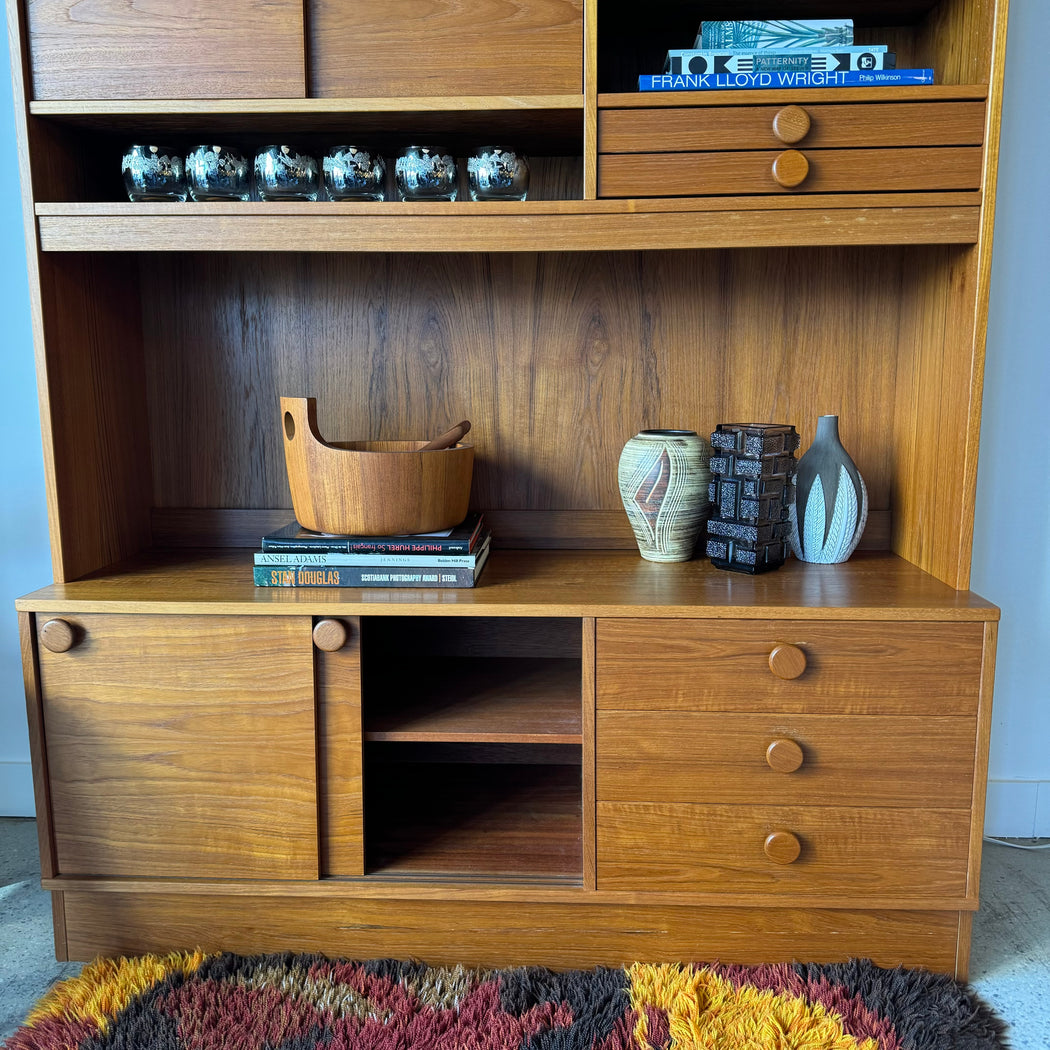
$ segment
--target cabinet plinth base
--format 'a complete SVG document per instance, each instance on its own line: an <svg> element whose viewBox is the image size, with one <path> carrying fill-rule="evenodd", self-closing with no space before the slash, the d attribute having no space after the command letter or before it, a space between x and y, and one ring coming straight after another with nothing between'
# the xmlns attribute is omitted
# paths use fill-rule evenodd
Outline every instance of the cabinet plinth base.
<svg viewBox="0 0 1050 1050"><path fill-rule="evenodd" d="M481 966L545 965L554 968L584 968L644 961L715 960L750 964L794 960L839 961L862 955L883 966L918 966L951 974L956 973L959 943L970 914L950 911L899 911L612 905L608 904L360 899L329 899L294 895L278 899L241 896L64 892L65 946L69 959L198 948L247 954L290 950L350 958L415 957L430 963Z"/></svg>

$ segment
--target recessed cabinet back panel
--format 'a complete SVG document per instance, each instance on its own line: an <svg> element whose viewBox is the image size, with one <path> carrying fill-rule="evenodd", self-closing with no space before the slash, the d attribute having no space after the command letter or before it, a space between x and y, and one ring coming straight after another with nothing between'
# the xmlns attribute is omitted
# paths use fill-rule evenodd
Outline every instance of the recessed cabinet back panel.
<svg viewBox="0 0 1050 1050"><path fill-rule="evenodd" d="M818 414L839 413L844 441L866 480L873 512L889 509L895 369L902 332L886 319L900 312L902 248L468 255L354 254L152 257L141 260L155 507L290 508L279 422L278 395L315 396L321 437L332 440L423 438L469 417L476 453L471 506L487 510L623 511L615 477L624 441L643 428L676 427L709 434L719 422L759 419L795 424L808 445Z"/></svg>

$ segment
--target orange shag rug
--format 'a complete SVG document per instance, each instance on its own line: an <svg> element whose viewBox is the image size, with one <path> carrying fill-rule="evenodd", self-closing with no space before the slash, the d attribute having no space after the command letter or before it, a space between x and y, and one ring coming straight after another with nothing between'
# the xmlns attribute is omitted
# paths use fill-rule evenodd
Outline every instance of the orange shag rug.
<svg viewBox="0 0 1050 1050"><path fill-rule="evenodd" d="M95 961L78 976L54 986L5 1045L10 1050L649 1050L1002 1050L1004 1025L964 984L925 971L881 968L862 960L829 965L636 964L628 967L557 972L535 967L487 970L390 960L350 961L300 954L241 956L230 954L179 953Z"/></svg>

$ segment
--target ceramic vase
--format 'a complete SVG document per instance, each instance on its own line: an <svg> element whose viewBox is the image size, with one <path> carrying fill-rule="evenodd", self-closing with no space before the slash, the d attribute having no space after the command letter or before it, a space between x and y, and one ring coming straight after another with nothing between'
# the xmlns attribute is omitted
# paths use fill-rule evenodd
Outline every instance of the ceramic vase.
<svg viewBox="0 0 1050 1050"><path fill-rule="evenodd" d="M838 416L819 416L815 440L799 461L795 478L796 484L795 502L792 508L790 541L794 555L804 562L827 564L845 562L856 548L866 523L868 500L865 484L855 464L839 440Z"/></svg>
<svg viewBox="0 0 1050 1050"><path fill-rule="evenodd" d="M709 510L708 498L710 445L695 432L683 430L644 430L627 441L619 459L618 480L621 497L643 558L659 562L685 561L691 558Z"/></svg>

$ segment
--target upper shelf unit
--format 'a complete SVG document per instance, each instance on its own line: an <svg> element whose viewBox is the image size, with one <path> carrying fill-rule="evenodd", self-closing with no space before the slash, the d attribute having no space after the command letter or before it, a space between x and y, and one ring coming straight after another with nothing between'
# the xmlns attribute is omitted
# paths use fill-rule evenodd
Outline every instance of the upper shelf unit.
<svg viewBox="0 0 1050 1050"><path fill-rule="evenodd" d="M274 0L259 26L257 54L229 44L251 21L260 0L232 0L215 19L160 26L136 7L65 36L72 0L35 0L29 7L32 97L27 111L33 152L49 159L32 165L34 214L43 251L548 251L724 248L785 245L974 244L984 228L985 173L998 99L989 98L993 53L1004 45L991 0L857 0L851 6L859 42L884 42L896 52L899 64L934 68L936 85L900 88L637 92L638 73L659 71L668 48L690 47L701 19L740 17L739 3L654 0L643 12L604 0L557 0L516 7L512 18L493 0L470 6L469 17L455 4L436 5L433 18L414 20L326 0ZM205 141L225 141L247 152L286 140L311 153L348 140L390 156L412 141L440 142L462 158L483 141L526 151L534 168L528 202L506 204L408 204L389 200L370 204L126 205L115 159L132 138L187 148ZM139 70L128 53L156 36L183 43L185 55L157 82L155 55ZM754 17L823 17L840 11L825 0L768 0ZM792 141L774 133L778 113L801 110L809 130ZM270 81L266 70L283 55L293 73ZM89 66L68 41L92 48Z"/></svg>

